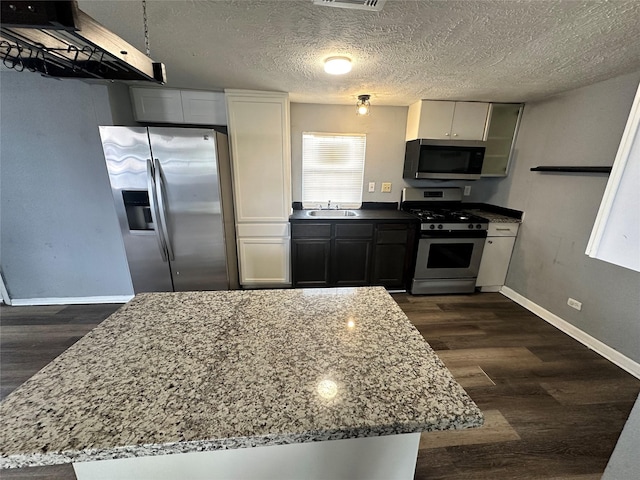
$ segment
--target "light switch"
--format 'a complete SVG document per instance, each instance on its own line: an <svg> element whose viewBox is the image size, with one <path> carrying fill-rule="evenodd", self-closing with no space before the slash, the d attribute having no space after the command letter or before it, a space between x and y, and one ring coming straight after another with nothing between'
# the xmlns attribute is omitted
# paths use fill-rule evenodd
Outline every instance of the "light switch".
<svg viewBox="0 0 640 480"><path fill-rule="evenodd" d="M383 182L381 185L381 192L386 193L387 193L391 192L392 184L389 182Z"/></svg>
<svg viewBox="0 0 640 480"><path fill-rule="evenodd" d="M375 182L369 182L368 187L368 192L371 193L375 192Z"/></svg>

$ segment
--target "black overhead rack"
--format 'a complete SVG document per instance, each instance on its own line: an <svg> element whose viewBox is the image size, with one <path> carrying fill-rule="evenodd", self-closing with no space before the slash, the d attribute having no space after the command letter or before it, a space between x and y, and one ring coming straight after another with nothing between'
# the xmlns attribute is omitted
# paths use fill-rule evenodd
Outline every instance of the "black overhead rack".
<svg viewBox="0 0 640 480"><path fill-rule="evenodd" d="M131 80L148 81L162 84L167 80L163 63L156 62L79 10L75 1L9 1L0 2L0 59L5 67L19 71L27 70L41 73L46 76L65 78L87 78L117 80Z"/></svg>

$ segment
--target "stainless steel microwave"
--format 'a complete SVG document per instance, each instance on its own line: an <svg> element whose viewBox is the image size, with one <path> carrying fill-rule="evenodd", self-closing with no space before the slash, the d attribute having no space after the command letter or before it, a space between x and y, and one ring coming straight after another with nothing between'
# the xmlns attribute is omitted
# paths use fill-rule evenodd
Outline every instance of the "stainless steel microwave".
<svg viewBox="0 0 640 480"><path fill-rule="evenodd" d="M472 180L480 178L485 151L486 142L480 141L445 140L418 139L405 142L406 146L403 177L407 179L459 179Z"/></svg>

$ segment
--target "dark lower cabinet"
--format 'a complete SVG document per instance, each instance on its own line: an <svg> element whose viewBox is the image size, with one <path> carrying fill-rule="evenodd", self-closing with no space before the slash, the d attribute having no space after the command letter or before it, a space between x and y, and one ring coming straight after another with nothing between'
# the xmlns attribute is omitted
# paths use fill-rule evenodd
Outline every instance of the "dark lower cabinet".
<svg viewBox="0 0 640 480"><path fill-rule="evenodd" d="M342 239L338 238L334 240L332 255L332 270L333 284L337 286L359 286L368 285L370 277L370 263L372 239Z"/></svg>
<svg viewBox="0 0 640 480"><path fill-rule="evenodd" d="M405 257L407 253L407 249L406 245L390 244L376 245L374 259L372 284L388 287L403 287L405 279Z"/></svg>
<svg viewBox="0 0 640 480"><path fill-rule="evenodd" d="M404 224L382 223L377 225L375 239L373 270L371 282L374 285L379 285L391 288L406 288L412 274L413 259L415 248L416 224Z"/></svg>
<svg viewBox="0 0 640 480"><path fill-rule="evenodd" d="M331 239L292 239L292 263L294 270L294 282L296 286L305 287L324 287L329 286L330 253Z"/></svg>
<svg viewBox="0 0 640 480"><path fill-rule="evenodd" d="M293 287L357 286L376 285L391 288L406 288L408 282L415 249L416 225L409 223L390 223L352 222L337 221L330 223L304 222L292 223L292 235L291 246Z"/></svg>

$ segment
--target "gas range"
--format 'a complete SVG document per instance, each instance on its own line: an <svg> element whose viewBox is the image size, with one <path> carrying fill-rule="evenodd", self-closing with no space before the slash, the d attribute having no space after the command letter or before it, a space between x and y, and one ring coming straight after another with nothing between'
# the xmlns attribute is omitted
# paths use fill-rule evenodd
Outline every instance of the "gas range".
<svg viewBox="0 0 640 480"><path fill-rule="evenodd" d="M416 216L421 220L421 231L486 231L489 223L487 219L471 214L462 210L462 195L459 188L428 188L424 189L410 188L404 188L402 198L401 209Z"/></svg>
<svg viewBox="0 0 640 480"><path fill-rule="evenodd" d="M431 208L410 208L406 211L417 216L421 222L421 230L465 231L470 230L487 230L488 226L488 220L478 216L462 211L443 208Z"/></svg>
<svg viewBox="0 0 640 480"><path fill-rule="evenodd" d="M413 279L409 290L413 294L472 293L475 289L475 284L488 227L488 220L464 211L462 205L462 192L460 188L404 188L400 209L419 217L421 224L421 228Z"/></svg>

